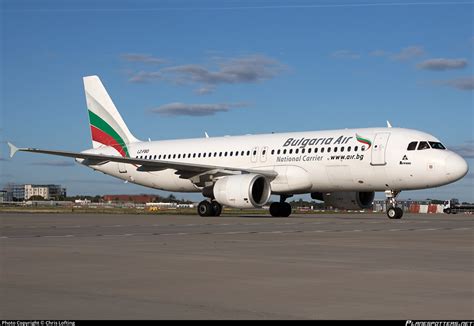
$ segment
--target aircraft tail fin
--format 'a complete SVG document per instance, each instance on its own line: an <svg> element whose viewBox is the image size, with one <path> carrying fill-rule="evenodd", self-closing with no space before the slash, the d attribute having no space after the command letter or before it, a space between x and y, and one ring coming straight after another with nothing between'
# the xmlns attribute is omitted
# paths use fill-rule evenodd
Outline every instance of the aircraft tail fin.
<svg viewBox="0 0 474 326"><path fill-rule="evenodd" d="M83 79L89 119L93 148L97 148L103 146L112 146L124 157L129 157L128 144L140 141L132 135L103 85L98 76L86 76Z"/></svg>

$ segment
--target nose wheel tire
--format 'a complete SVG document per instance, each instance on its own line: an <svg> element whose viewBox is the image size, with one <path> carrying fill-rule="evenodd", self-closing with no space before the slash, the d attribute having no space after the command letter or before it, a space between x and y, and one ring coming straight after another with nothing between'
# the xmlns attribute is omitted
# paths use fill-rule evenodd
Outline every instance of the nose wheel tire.
<svg viewBox="0 0 474 326"><path fill-rule="evenodd" d="M399 207L389 207L387 210L387 216L391 219L401 219L401 218L403 215L403 210Z"/></svg>

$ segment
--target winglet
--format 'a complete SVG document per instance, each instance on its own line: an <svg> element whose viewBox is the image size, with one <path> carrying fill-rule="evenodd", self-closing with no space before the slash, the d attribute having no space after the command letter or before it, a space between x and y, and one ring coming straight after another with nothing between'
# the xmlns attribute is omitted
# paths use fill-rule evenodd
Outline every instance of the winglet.
<svg viewBox="0 0 474 326"><path fill-rule="evenodd" d="M387 120L387 126L388 128L392 128L392 127L391 123Z"/></svg>
<svg viewBox="0 0 474 326"><path fill-rule="evenodd" d="M209 138L209 134L208 136L207 132L205 132L205 137L208 138Z"/></svg>
<svg viewBox="0 0 474 326"><path fill-rule="evenodd" d="M19 148L18 148L14 145L11 143L9 142L7 143L10 148L10 158L12 158L15 154L18 150L19 152Z"/></svg>

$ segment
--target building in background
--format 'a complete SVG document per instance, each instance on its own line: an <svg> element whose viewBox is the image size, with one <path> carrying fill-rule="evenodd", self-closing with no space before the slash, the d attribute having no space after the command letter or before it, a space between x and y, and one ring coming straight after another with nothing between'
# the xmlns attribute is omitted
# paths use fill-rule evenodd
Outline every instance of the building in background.
<svg viewBox="0 0 474 326"><path fill-rule="evenodd" d="M37 198L41 197L42 199L49 200L60 200L66 198L66 189L59 185L50 184L48 185L20 184L9 183L11 184L7 184L4 190L6 193L5 198L7 199L4 201L23 201L30 200L31 197Z"/></svg>
<svg viewBox="0 0 474 326"><path fill-rule="evenodd" d="M5 190L0 190L0 203L8 201L7 195L7 191Z"/></svg>

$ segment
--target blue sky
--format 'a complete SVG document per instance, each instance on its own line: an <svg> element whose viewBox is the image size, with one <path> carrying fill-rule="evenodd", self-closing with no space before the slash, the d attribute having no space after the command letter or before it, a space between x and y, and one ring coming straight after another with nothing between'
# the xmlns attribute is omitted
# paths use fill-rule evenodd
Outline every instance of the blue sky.
<svg viewBox="0 0 474 326"><path fill-rule="evenodd" d="M1 10L1 48L0 183L60 183L66 185L69 194L138 193L157 193L151 189L123 183L60 158L22 154L9 161L6 140L22 146L82 151L91 145L81 76L99 75L129 127L138 138L164 139L202 137L205 131L214 136L239 134L384 126L387 119L395 126L418 129L435 135L446 145L463 155L470 165L470 172L462 181L441 188L402 193L400 198L456 198L474 202L473 66L474 26L474 2L470 1L244 1L189 1L2 1ZM199 199L198 195L183 195L177 197Z"/></svg>

